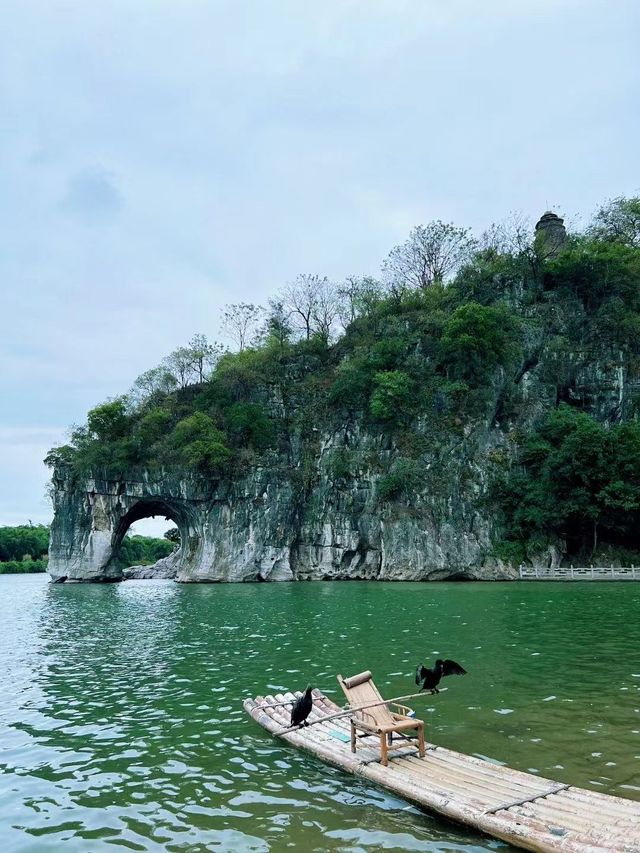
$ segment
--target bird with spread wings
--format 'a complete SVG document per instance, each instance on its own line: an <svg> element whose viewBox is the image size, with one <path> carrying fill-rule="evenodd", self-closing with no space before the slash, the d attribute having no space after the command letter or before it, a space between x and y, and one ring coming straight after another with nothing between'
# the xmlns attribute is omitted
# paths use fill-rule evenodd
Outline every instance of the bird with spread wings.
<svg viewBox="0 0 640 853"><path fill-rule="evenodd" d="M438 685L442 677L452 675L462 675L466 674L466 670L458 663L449 659L437 659L433 668L428 668L421 664L416 668L415 680L416 684L423 690L429 689L432 694L439 692Z"/></svg>

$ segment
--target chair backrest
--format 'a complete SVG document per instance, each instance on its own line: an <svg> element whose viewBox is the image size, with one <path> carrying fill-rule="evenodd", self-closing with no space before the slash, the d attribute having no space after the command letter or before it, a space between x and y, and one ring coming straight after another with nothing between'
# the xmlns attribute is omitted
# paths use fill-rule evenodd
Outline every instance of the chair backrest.
<svg viewBox="0 0 640 853"><path fill-rule="evenodd" d="M337 679L351 707L356 708L363 705L384 701L373 681L371 671L366 671L346 679L338 674ZM363 721L370 722L370 718L374 718L376 725L382 726L391 725L395 722L387 705L377 705L379 706L366 709L366 717L362 712L353 714L356 718L360 717Z"/></svg>

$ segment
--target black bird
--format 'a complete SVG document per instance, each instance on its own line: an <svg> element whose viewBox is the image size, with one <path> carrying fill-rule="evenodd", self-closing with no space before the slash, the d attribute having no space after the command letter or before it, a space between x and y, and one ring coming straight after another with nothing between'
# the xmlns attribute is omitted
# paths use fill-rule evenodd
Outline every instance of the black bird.
<svg viewBox="0 0 640 853"><path fill-rule="evenodd" d="M455 661L447 659L445 660L437 659L434 667L430 669L421 664L416 669L415 679L416 685L420 686L422 690L429 689L432 694L439 692L437 686L443 676L454 675L462 675L466 674L466 670Z"/></svg>
<svg viewBox="0 0 640 853"><path fill-rule="evenodd" d="M298 698L293 705L291 713L291 726L297 726L309 725L305 721L311 712L313 704L312 691L312 687L308 685L303 695Z"/></svg>

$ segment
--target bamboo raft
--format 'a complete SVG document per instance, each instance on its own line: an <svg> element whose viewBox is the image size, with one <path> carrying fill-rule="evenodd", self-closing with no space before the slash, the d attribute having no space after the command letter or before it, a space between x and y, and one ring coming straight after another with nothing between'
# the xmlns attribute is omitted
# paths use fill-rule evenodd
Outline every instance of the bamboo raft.
<svg viewBox="0 0 640 853"><path fill-rule="evenodd" d="M293 729L289 725L292 704L301 693L286 693L246 699L243 704L247 713L270 733L342 770L364 778L397 794L417 806L526 850L537 851L564 851L568 853L640 853L640 803L556 782L428 743L425 758L419 758L415 741L407 739L406 747L395 751L386 767L381 766L378 738L360 734L356 755L350 749L350 721L347 713L326 721L323 720L344 710L314 689L313 709L308 719L309 727Z"/></svg>

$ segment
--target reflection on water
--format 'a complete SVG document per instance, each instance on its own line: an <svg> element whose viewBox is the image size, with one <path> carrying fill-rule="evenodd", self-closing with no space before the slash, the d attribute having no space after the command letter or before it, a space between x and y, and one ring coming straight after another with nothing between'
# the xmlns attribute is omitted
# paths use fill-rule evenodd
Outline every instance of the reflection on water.
<svg viewBox="0 0 640 853"><path fill-rule="evenodd" d="M371 668L382 691L390 696L412 692L415 664L443 655L461 661L469 675L444 681L447 690L414 703L436 742L564 781L640 800L640 586L633 584L386 584L364 583L198 586L149 581L110 585L48 585L41 576L0 576L0 833L5 851L48 851L63 839L69 851L101 851L117 846L132 850L337 851L480 851L510 848L427 816L400 800L274 741L242 712L244 696L313 684L338 697L335 675Z"/></svg>

